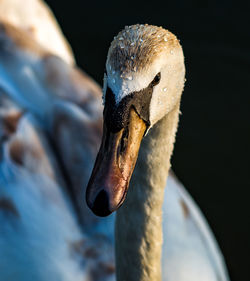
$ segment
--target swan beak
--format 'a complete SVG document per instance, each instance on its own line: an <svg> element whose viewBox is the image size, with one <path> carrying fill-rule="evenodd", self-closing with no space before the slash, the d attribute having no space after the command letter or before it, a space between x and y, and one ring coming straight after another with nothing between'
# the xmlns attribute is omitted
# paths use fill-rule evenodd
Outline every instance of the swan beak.
<svg viewBox="0 0 250 281"><path fill-rule="evenodd" d="M119 132L113 133L107 128L104 121L104 128L101 146L87 187L86 196L86 200L89 207L97 216L106 216L117 210L121 206L125 199L128 190L129 184L137 159L141 141L146 130L146 125L133 108L130 111L128 123L126 127L121 129Z"/></svg>

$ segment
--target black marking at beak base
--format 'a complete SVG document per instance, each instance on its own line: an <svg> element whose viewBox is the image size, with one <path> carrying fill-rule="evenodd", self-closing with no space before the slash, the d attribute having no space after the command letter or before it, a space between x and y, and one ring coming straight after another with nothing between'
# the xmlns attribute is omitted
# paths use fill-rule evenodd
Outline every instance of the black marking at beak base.
<svg viewBox="0 0 250 281"><path fill-rule="evenodd" d="M104 111L104 121L107 127L111 132L115 133L126 127L128 125L129 113L132 106L143 121L144 120L146 124L150 125L149 114L149 108L151 100L154 87L160 82L161 77L161 73L159 72L148 86L142 90L133 92L122 99L118 105L116 105L115 96L110 87L107 87L106 93L105 98L106 96Z"/></svg>
<svg viewBox="0 0 250 281"><path fill-rule="evenodd" d="M150 83L148 87L140 91L132 93L122 99L117 106L115 102L115 97L111 89L107 86L106 98L104 112L104 121L107 127L110 131L114 133L119 131L127 126L129 118L129 115L131 107L134 107L137 113L140 117L142 119L149 125L149 107L153 92L153 88Z"/></svg>

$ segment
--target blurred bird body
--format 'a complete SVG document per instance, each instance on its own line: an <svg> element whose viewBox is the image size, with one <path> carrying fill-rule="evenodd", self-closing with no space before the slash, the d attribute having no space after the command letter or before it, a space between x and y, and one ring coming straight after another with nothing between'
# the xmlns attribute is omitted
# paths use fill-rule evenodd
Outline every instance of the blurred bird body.
<svg viewBox="0 0 250 281"><path fill-rule="evenodd" d="M26 13L33 14L19 1L0 2L0 9L9 13L2 13L0 29L0 108L1 140L2 156L0 170L0 247L1 251L0 262L0 279L5 281L54 280L72 281L76 280L115 281L114 248L114 224L115 216L100 219L94 216L87 207L84 198L85 191L100 143L102 130L102 120L101 91L98 85L74 66L74 58L54 19L40 1L28 1L39 11L38 15L28 19ZM223 281L228 279L222 256L208 225L195 204L171 173L168 178L163 207L163 234L162 279L169 281L208 281ZM52 36L57 43L46 46ZM29 22L35 25L35 29L29 29ZM45 15L48 26L43 25Z"/></svg>

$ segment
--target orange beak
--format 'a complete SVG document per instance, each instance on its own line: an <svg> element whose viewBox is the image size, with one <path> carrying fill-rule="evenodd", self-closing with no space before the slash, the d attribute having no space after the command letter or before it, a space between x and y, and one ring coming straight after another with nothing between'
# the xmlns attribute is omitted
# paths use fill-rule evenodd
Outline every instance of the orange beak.
<svg viewBox="0 0 250 281"><path fill-rule="evenodd" d="M108 130L104 122L104 128L101 146L97 156L93 171L87 187L86 196L86 200L89 207L97 216L106 216L118 209L124 201L128 190L130 180L136 163L141 142L142 139L146 130L146 123L141 119L133 108L130 108L128 126L113 134L110 130Z"/></svg>

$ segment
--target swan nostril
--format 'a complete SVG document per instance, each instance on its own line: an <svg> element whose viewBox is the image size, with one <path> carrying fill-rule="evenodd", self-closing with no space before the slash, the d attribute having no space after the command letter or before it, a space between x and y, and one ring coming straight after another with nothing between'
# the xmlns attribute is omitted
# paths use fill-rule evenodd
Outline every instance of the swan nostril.
<svg viewBox="0 0 250 281"><path fill-rule="evenodd" d="M102 217L107 216L113 212L110 209L109 201L109 197L108 193L104 190L101 190L96 197L94 202L92 208L91 208L95 215L100 216Z"/></svg>

